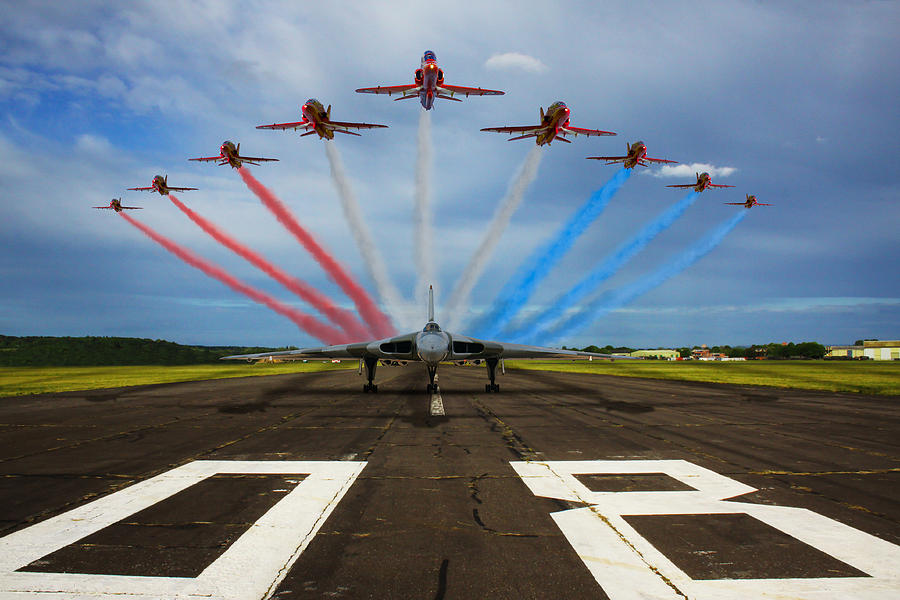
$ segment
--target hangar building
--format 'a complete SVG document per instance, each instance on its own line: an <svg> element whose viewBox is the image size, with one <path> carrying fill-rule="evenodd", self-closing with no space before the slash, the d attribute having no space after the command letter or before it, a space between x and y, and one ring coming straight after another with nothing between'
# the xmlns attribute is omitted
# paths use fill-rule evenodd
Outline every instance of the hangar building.
<svg viewBox="0 0 900 600"><path fill-rule="evenodd" d="M855 359L864 357L874 360L900 360L900 341L864 341L862 346L828 346L827 351L826 358L835 358L846 357Z"/></svg>

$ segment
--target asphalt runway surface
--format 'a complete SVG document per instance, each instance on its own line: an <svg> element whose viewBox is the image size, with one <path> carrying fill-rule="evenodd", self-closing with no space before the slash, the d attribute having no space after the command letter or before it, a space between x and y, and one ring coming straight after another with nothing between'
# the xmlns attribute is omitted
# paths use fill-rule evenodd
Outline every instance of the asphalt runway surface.
<svg viewBox="0 0 900 600"><path fill-rule="evenodd" d="M414 365L378 368L379 394L364 394L356 370L205 381L0 399L0 598L203 597L242 598L900 598L900 398L534 371L509 371L499 378L500 394L486 393L484 367L440 367L438 396L425 393L425 369Z"/></svg>

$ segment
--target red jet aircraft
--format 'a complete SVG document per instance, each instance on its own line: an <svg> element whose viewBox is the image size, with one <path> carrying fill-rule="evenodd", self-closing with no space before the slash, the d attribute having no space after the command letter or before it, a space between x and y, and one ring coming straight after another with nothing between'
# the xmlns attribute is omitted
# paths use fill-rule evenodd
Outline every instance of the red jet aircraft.
<svg viewBox="0 0 900 600"><path fill-rule="evenodd" d="M280 159L269 158L247 157L239 155L240 144L235 145L232 141L225 140L220 147L220 155L215 157L192 158L187 160L204 162L213 161L219 161L218 165L223 165L228 164L233 168L237 168L241 167L243 162L253 165L258 165L259 162L277 161Z"/></svg>
<svg viewBox="0 0 900 600"><path fill-rule="evenodd" d="M626 156L621 156L587 157L588 159L603 160L607 161L607 165L621 162L626 169L634 168L636 165L649 166L647 162L662 163L678 163L675 161L648 157L646 145L642 141L638 141L630 145L626 145L627 152Z"/></svg>
<svg viewBox="0 0 900 600"><path fill-rule="evenodd" d="M759 203L754 195L746 194L746 202L732 203L723 203L730 205L743 206L748 209L752 208L754 206L771 206L773 204Z"/></svg>
<svg viewBox="0 0 900 600"><path fill-rule="evenodd" d="M155 191L162 195L168 195L170 191L175 191L179 192L192 190L196 190L199 188L185 187L176 187L168 186L167 181L167 175L165 176L156 175L152 181L151 186L145 187L127 188L128 190L137 191Z"/></svg>
<svg viewBox="0 0 900 600"><path fill-rule="evenodd" d="M712 184L710 175L706 172L701 173L697 173L697 179L696 183L688 184L667 185L666 187L675 188L692 188L699 193L708 188L732 188L736 186L720 184Z"/></svg>
<svg viewBox="0 0 900 600"><path fill-rule="evenodd" d="M109 206L98 206L92 207L98 209L111 209L116 212L120 212L123 210L129 210L142 209L142 207L138 207L124 206L121 203L121 198L116 199L111 199Z"/></svg>
<svg viewBox="0 0 900 600"><path fill-rule="evenodd" d="M458 94L467 96L474 95L503 95L504 91L449 85L444 83L444 75L442 70L437 66L435 53L429 50L425 52L421 60L421 67L414 72L414 83L394 86L380 86L356 89L356 92L377 94L400 95L396 100L419 98L422 106L429 111L433 106L435 98L457 101L462 101L452 96Z"/></svg>
<svg viewBox="0 0 900 600"><path fill-rule="evenodd" d="M322 103L315 98L311 98L302 105L301 110L303 117L302 121L257 126L257 129L274 129L285 130L289 129L300 130L308 130L301 137L315 133L319 135L320 139L324 138L329 140L334 138L334 132L339 132L351 135L361 135L348 130L350 129L361 129L386 128L386 125L330 121L331 104L326 110Z"/></svg>
<svg viewBox="0 0 900 600"><path fill-rule="evenodd" d="M546 112L541 107L540 112L540 124L533 126L490 127L481 129L481 131L488 131L502 133L518 133L523 134L517 137L510 138L511 141L532 137L536 138L537 145L549 144L556 139L569 143L572 143L565 138L566 134L592 136L606 136L617 135L612 132L574 127L569 125L570 110L563 101L557 101L549 106Z"/></svg>

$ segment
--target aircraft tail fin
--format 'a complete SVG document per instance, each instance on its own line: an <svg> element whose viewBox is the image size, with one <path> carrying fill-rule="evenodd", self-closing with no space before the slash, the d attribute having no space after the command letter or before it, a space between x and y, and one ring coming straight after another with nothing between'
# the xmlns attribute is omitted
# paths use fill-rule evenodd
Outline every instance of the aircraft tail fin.
<svg viewBox="0 0 900 600"><path fill-rule="evenodd" d="M332 106L330 105L329 105L326 112L326 119L329 120L330 120L330 115Z"/></svg>
<svg viewBox="0 0 900 600"><path fill-rule="evenodd" d="M540 107L539 110L540 118L540 122L543 122L544 118L544 112L543 107Z"/></svg>
<svg viewBox="0 0 900 600"><path fill-rule="evenodd" d="M434 312L434 297L433 286L429 285L428 302L428 311L427 318L428 322L433 322L435 317Z"/></svg>

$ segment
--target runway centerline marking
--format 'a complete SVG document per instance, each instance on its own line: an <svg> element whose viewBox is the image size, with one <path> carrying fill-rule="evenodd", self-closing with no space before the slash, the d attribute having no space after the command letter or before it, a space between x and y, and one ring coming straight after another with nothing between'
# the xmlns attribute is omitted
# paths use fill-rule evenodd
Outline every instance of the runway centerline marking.
<svg viewBox="0 0 900 600"><path fill-rule="evenodd" d="M194 461L9 535L0 539L0 595L15 593L52 593L54 597L77 599L118 598L128 595L138 598L216 598L224 600L240 600L264 597L280 583L365 466L365 462L335 461ZM17 570L149 507L216 474L259 474L306 475L304 479L261 517L223 553L194 578L27 572Z"/></svg>

